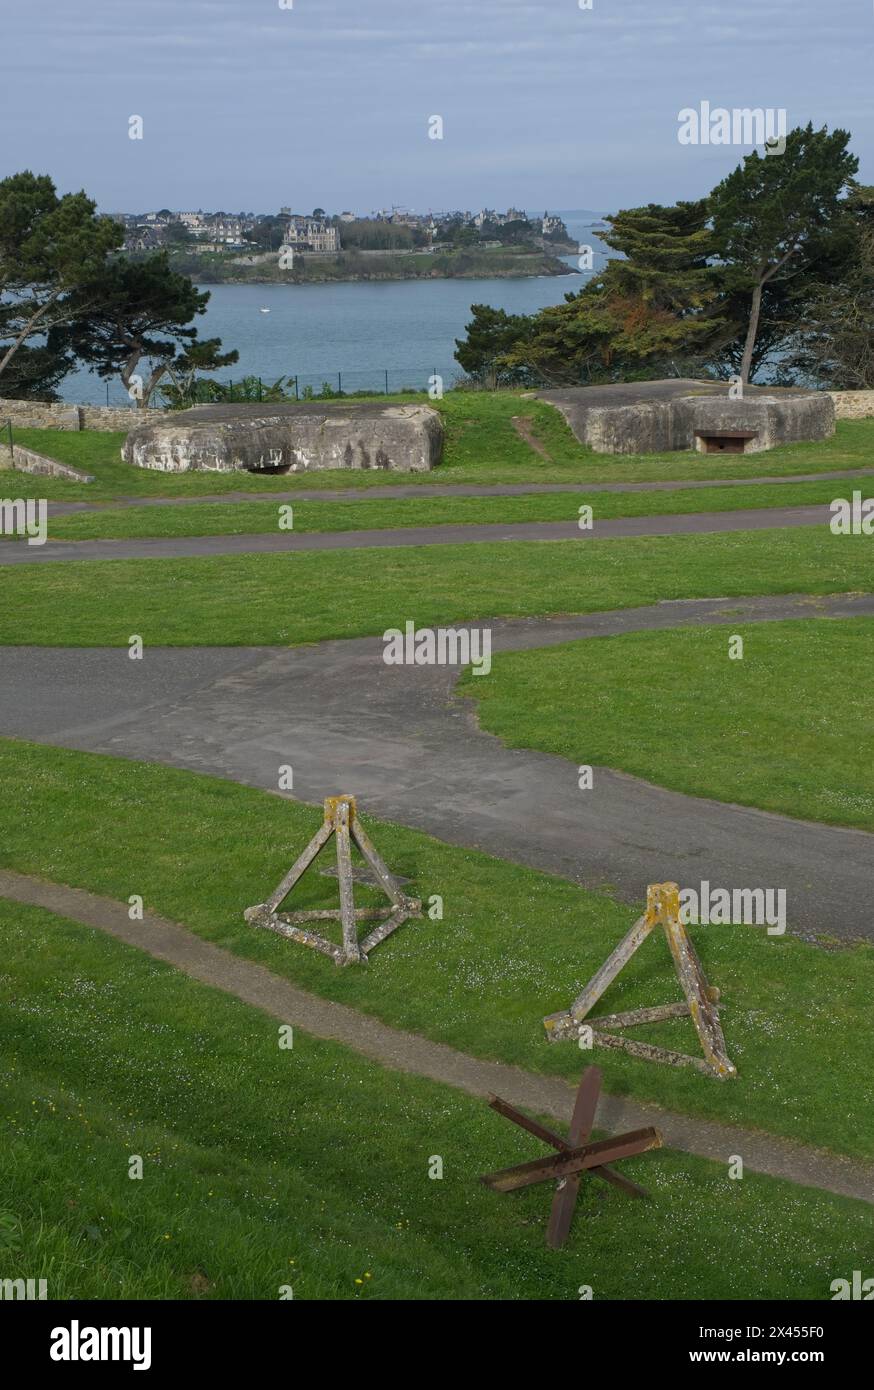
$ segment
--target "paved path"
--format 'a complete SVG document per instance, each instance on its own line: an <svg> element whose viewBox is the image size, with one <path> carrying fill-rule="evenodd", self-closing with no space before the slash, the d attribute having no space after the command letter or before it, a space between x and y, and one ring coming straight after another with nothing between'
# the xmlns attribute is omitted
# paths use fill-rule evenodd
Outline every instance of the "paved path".
<svg viewBox="0 0 874 1390"><path fill-rule="evenodd" d="M874 837L860 831L813 824L749 808L685 796L608 769L596 768L592 790L579 791L576 765L556 756L508 747L476 726L474 703L454 697L457 668L385 666L380 637L293 648L150 648L142 661L130 662L126 649L3 648L0 699L0 735L179 766L276 791L280 765L293 765L295 798L315 804L334 791L355 792L369 813L595 888L610 885L624 902L640 902L647 883L675 879L685 886L786 888L789 929L802 936L816 933L874 940ZM874 616L874 596L799 596L681 601L567 618L491 621L493 650L515 650L621 633L708 624L732 625L783 618Z"/></svg>
<svg viewBox="0 0 874 1390"><path fill-rule="evenodd" d="M266 534L49 542L40 546L18 541L0 543L0 565L110 559L170 559L299 551L447 545L488 542L581 540L726 532L827 525L830 515L828 504L809 506L595 520L592 530L581 531L576 521L491 524L463 524L317 533L278 532Z"/></svg>
<svg viewBox="0 0 874 1390"><path fill-rule="evenodd" d="M381 1064L403 1072L420 1075L482 1098L496 1092L518 1107L567 1125L576 1089L563 1079L533 1074L505 1064L478 1059L417 1035L394 1029L369 1016L300 989L264 967L215 946L177 924L147 912L141 922L130 922L127 905L81 890L0 869L0 911L3 898L34 905L105 932L184 971L190 977L232 995L283 1022L317 1037L334 1039ZM662 1131L666 1146L726 1164L732 1154L742 1155L746 1169L874 1204L874 1166L755 1131L685 1116L623 1098L601 1095L595 1124L610 1133L654 1125Z"/></svg>
<svg viewBox="0 0 874 1390"><path fill-rule="evenodd" d="M440 482L337 489L295 489L283 491L243 491L174 497L125 496L97 503L48 501L49 517L88 512L92 513L119 508L261 502L395 500L409 498L436 500L442 497L496 497L567 493L583 496L602 493L668 492L717 487L737 487L829 481L862 478L874 475L874 467L813 473L729 479L694 479L670 481L622 482L529 483L484 485L478 484L449 484Z"/></svg>

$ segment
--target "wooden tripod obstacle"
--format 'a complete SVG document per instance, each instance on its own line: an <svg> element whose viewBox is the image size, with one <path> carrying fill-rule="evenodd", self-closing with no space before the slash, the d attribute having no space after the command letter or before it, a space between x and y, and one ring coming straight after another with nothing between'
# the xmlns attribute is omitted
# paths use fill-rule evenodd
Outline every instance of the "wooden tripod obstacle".
<svg viewBox="0 0 874 1390"><path fill-rule="evenodd" d="M361 824L353 795L326 797L322 825L268 900L245 910L244 917L251 925L262 927L329 955L340 965L365 961L374 948L407 920L421 915L422 901L407 896L381 858ZM335 837L340 901L339 909L309 910L285 913L277 911L306 870L333 836ZM373 872L376 882L389 900L390 906L382 908L355 908L351 846L354 842ZM300 924L325 920L339 920L342 925L342 947ZM358 921L374 921L378 923L362 941L358 941Z"/></svg>
<svg viewBox="0 0 874 1390"><path fill-rule="evenodd" d="M601 1088L602 1076L600 1068L590 1065L582 1075L566 1140L496 1096L490 1096L489 1103L493 1109L557 1150L556 1156L539 1159L483 1176L481 1182L495 1191L506 1192L549 1180L557 1180L546 1237L547 1246L560 1249L568 1235L582 1177L587 1172L608 1182L628 1195L639 1198L648 1196L646 1190L606 1165L662 1145L662 1136L656 1128L646 1128L594 1142L589 1141Z"/></svg>
<svg viewBox="0 0 874 1390"><path fill-rule="evenodd" d="M709 986L696 951L679 916L679 889L676 883L648 885L646 911L637 921L567 1011L548 1016L543 1020L549 1041L580 1039L584 1028L589 1028L592 1044L624 1050L637 1057L678 1066L689 1066L722 1079L737 1076L736 1069L728 1057L718 1011L719 990ZM585 1023L588 1014L631 957L659 924L664 929L685 1001L602 1016ZM699 1058L625 1037L613 1030L690 1015L704 1051L704 1058Z"/></svg>

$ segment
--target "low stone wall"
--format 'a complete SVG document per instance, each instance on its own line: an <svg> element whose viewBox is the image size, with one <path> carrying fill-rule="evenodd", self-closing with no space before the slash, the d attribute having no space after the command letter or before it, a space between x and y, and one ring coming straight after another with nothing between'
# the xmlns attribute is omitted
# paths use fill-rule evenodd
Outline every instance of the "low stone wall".
<svg viewBox="0 0 874 1390"><path fill-rule="evenodd" d="M162 409L146 408L142 409L92 406L78 406L81 422L81 428L103 432L118 431L126 431L145 423L158 423L166 418L167 412Z"/></svg>
<svg viewBox="0 0 874 1390"><path fill-rule="evenodd" d="M829 391L835 407L835 415L837 419L857 419L874 417L874 390Z"/></svg>
<svg viewBox="0 0 874 1390"><path fill-rule="evenodd" d="M95 477L69 465L13 443L12 458L9 457L8 449L0 446L0 469L10 466L14 469L37 475L57 477L70 481L85 483L92 483Z"/></svg>
<svg viewBox="0 0 874 1390"><path fill-rule="evenodd" d="M166 417L163 410L149 408L143 409L80 405L0 398L0 428L8 421L20 428L41 428L68 431L87 429L103 432L118 431L126 432L137 425L158 422Z"/></svg>
<svg viewBox="0 0 874 1390"><path fill-rule="evenodd" d="M52 404L34 401L6 399L0 398L0 427L10 420L14 426L25 428L47 428L70 431L79 430L81 426L78 407L64 403Z"/></svg>

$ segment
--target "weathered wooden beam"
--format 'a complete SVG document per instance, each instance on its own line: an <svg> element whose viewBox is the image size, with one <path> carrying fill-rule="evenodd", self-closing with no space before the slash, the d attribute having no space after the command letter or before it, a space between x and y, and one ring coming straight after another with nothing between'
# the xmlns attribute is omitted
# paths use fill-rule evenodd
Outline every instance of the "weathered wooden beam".
<svg viewBox="0 0 874 1390"><path fill-rule="evenodd" d="M572 1123L568 1139L556 1134L500 1098L492 1095L488 1102L491 1108L560 1152L569 1152L575 1145L570 1140L581 1143L588 1137L589 1130L581 1131ZM573 1174L561 1180L554 1198L547 1235L547 1243L553 1248L560 1248L567 1236L571 1223L580 1181L579 1175ZM631 1196L642 1198L648 1196L646 1190L604 1164L589 1170L592 1176L601 1178ZM554 1214L558 1205L562 1214ZM600 1068L589 1068L595 1071L600 1072Z"/></svg>
<svg viewBox="0 0 874 1390"><path fill-rule="evenodd" d="M661 1136L656 1128L648 1127L636 1131L587 1144L558 1154L538 1159L484 1176L481 1181L494 1190L503 1192L518 1190L524 1187L582 1172L639 1154L661 1145Z"/></svg>
<svg viewBox="0 0 874 1390"><path fill-rule="evenodd" d="M656 1022L689 1015L690 1009L688 1002L679 1001L671 1004L636 1009L610 1015L598 1016L587 1020L589 1026L602 1030L607 1029L627 1027Z"/></svg>
<svg viewBox="0 0 874 1390"><path fill-rule="evenodd" d="M488 1103L490 1107L533 1135L560 1151L566 1151L573 1146L560 1136L516 1109L507 1102L496 1096L490 1095Z"/></svg>
<svg viewBox="0 0 874 1390"><path fill-rule="evenodd" d="M292 912L275 914L291 922L299 922L321 920L340 920L340 910L336 908L319 910L296 910ZM380 920L392 914L396 910L391 906L383 908L355 908L354 913L356 920Z"/></svg>
<svg viewBox="0 0 874 1390"><path fill-rule="evenodd" d="M508 1192L546 1181L556 1181L546 1236L547 1246L556 1250L563 1245L569 1232L581 1180L585 1172L601 1178L625 1194L639 1198L647 1196L645 1190L608 1166L610 1162L635 1155L661 1145L661 1136L657 1129L647 1128L595 1142L589 1140L595 1119L602 1081L600 1067L590 1065L583 1073L577 1091L567 1139L517 1110L507 1102L493 1095L488 1098L491 1107L557 1151L554 1155L481 1176L482 1183L497 1191Z"/></svg>
<svg viewBox="0 0 874 1390"><path fill-rule="evenodd" d="M689 1005L689 1010L706 1058L715 1073L723 1077L736 1076L736 1069L729 1059L716 1005L709 996L707 983L696 953L679 918L679 906L676 912L670 914L664 924L668 942L674 961L676 972Z"/></svg>
<svg viewBox="0 0 874 1390"><path fill-rule="evenodd" d="M718 1009L719 990L709 985L693 944L680 917L678 884L668 883L648 885L646 910L596 973L568 1010L550 1015L543 1019L548 1041L559 1041L580 1037L584 1021L597 1000L656 925L662 925L686 1002L622 1011L589 1020L593 1043L622 1050L642 1059L689 1066L720 1078L736 1077L736 1069L728 1057ZM691 1016L704 1054L703 1059L689 1057L684 1054L617 1035L612 1030L685 1016Z"/></svg>
<svg viewBox="0 0 874 1390"><path fill-rule="evenodd" d="M708 1075L714 1075L713 1067L706 1059L675 1051L634 1039L630 1039L619 1033L593 1031L592 1039L594 1044L617 1050L622 1050L639 1059L664 1063L669 1065L690 1067Z"/></svg>
<svg viewBox="0 0 874 1390"><path fill-rule="evenodd" d="M285 898L320 851L333 832L333 824L326 818L319 829L265 904L268 911L274 911Z"/></svg>
<svg viewBox="0 0 874 1390"><path fill-rule="evenodd" d="M601 1068L592 1064L586 1069L579 1084L569 1130L569 1140L572 1147L582 1144L588 1138L594 1123L603 1078Z"/></svg>
<svg viewBox="0 0 874 1390"><path fill-rule="evenodd" d="M340 795L324 799L324 822L267 902L246 909L244 916L253 925L267 927L289 938L322 950L344 964L364 961L366 954L411 917L421 915L421 901L406 895L379 855L359 820L354 796ZM331 835L335 835L339 894L339 909L304 909L283 913L276 911L305 871L324 847ZM351 859L351 846L354 841L377 878L373 886L384 891L391 906L356 908L354 901L354 872ZM335 946L314 932L306 932L298 923L340 920L343 946ZM377 922L363 942L358 941L358 922Z"/></svg>
<svg viewBox="0 0 874 1390"><path fill-rule="evenodd" d="M253 924L272 931L282 936L319 951L340 962L343 957L342 949L330 942L316 933L310 932L294 926L279 918L274 914L270 914L259 920L251 919Z"/></svg>
<svg viewBox="0 0 874 1390"><path fill-rule="evenodd" d="M654 923L644 914L635 923L623 939L573 1002L569 1010L575 1021L581 1022L652 930Z"/></svg>
<svg viewBox="0 0 874 1390"><path fill-rule="evenodd" d="M352 823L351 831L354 841L373 871L383 890L396 907L415 904L415 910L420 910L421 901L407 898L399 884L386 865L368 836L359 818L357 816Z"/></svg>
<svg viewBox="0 0 874 1390"><path fill-rule="evenodd" d="M602 1165L591 1170L592 1175L603 1179L628 1195L638 1199L645 1199L649 1197L648 1191L620 1173L605 1165Z"/></svg>
<svg viewBox="0 0 874 1390"><path fill-rule="evenodd" d="M589 1137L593 1125L602 1083L601 1068L592 1065L584 1073L578 1089L568 1135L568 1148L572 1149L584 1144ZM581 1180L580 1173L572 1173L560 1181L553 1198L547 1230L546 1242L549 1247L555 1249L561 1248L569 1232Z"/></svg>
<svg viewBox="0 0 874 1390"><path fill-rule="evenodd" d="M571 1037L578 1037L581 1027L586 1025L576 1023L567 1009L547 1016L542 1020L549 1042L565 1040Z"/></svg>
<svg viewBox="0 0 874 1390"><path fill-rule="evenodd" d="M340 918L342 929L344 962L359 961L362 957L357 938L353 886L351 873L350 826L350 806L348 801L339 798L336 805L335 829L340 903Z"/></svg>
<svg viewBox="0 0 874 1390"><path fill-rule="evenodd" d="M361 953L365 956L384 940L395 930L406 922L412 915L404 904L393 910L389 916L369 933L361 944Z"/></svg>

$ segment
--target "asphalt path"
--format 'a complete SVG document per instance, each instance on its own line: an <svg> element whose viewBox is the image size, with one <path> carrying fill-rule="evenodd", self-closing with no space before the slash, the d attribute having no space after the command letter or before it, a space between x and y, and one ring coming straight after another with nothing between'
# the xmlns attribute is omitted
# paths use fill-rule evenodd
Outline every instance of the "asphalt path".
<svg viewBox="0 0 874 1390"><path fill-rule="evenodd" d="M199 558L232 555L373 548L389 548L480 543L579 540L714 533L827 525L831 515L828 504L811 506L630 517L594 521L591 529L580 530L577 518L556 522L463 524L315 533L280 531L258 534L47 542L42 545L10 539L0 545L0 565L102 560Z"/></svg>
<svg viewBox="0 0 874 1390"><path fill-rule="evenodd" d="M177 766L277 792L280 766L294 767L294 798L313 803L338 792L356 793L365 812L420 829L445 841L560 875L587 887L612 889L622 901L640 902L647 883L675 879L684 887L785 888L789 929L799 935L874 939L874 835L802 821L761 811L682 795L598 766L591 790L579 790L576 762L529 750L512 750L477 727L475 703L454 695L458 668L385 665L380 636L293 648L147 648L142 661L130 661L127 649L5 648L0 653L0 735ZM786 618L874 616L874 595L811 597L801 595L681 601L575 617L490 621L493 652L538 647L576 639L591 640L593 661L597 661L597 638L621 633L713 624L733 625ZM581 745L577 762L589 762Z"/></svg>

